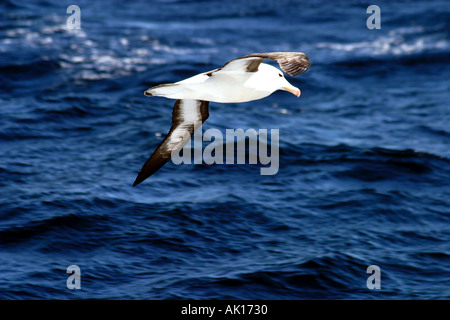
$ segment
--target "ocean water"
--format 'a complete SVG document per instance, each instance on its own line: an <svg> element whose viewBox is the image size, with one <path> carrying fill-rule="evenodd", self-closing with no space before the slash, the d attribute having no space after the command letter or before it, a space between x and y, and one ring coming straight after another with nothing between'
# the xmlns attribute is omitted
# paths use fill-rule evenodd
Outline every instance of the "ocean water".
<svg viewBox="0 0 450 320"><path fill-rule="evenodd" d="M450 299L450 4L446 1L304 1L98 1L76 1L81 10L81 30L67 30L67 8L72 1L4 1L0 5L0 299ZM286 78L303 92L299 99L286 92L277 92L262 100L238 104L210 103L210 116L202 129L279 129L279 172L275 175L260 175L260 166L252 164L177 165L170 163L136 188L131 186L143 163L165 136L171 125L172 100L144 96L143 91L159 83L175 81L222 66L227 61L252 52L297 51L308 53L312 66L304 75ZM367 5L376 4L381 8L381 29L367 29ZM73 265L79 266L81 289L67 289L67 267ZM380 267L380 289L367 288L367 267L373 265Z"/></svg>

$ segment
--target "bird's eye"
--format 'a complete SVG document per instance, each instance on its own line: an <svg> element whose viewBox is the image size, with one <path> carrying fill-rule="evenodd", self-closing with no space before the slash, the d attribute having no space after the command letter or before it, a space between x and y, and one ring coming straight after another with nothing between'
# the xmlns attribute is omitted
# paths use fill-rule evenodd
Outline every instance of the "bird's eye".
<svg viewBox="0 0 450 320"><path fill-rule="evenodd" d="M283 77L283 76L280 72L279 77Z"/></svg>

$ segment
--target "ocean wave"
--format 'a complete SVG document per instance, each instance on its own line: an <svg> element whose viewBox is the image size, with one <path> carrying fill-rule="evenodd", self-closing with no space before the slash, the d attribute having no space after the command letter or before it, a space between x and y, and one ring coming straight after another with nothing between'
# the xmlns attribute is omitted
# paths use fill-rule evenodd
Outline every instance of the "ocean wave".
<svg viewBox="0 0 450 320"><path fill-rule="evenodd" d="M175 281L171 284L173 295L177 296L177 291L184 288L189 287L192 293L200 298L206 298L202 294L210 288L216 288L220 293L219 298L225 299L261 299L269 295L274 299L299 299L307 297L314 299L332 299L338 296L342 299L354 297L362 287L363 282L354 275L363 273L367 267L367 262L356 256L343 253L331 253L324 256L307 259L299 263L278 262L270 266L258 265L251 265L243 267L244 271L235 271L225 276L198 277ZM245 291L250 290L251 294L246 293L241 297L242 288L246 288ZM351 286L354 290L347 290Z"/></svg>
<svg viewBox="0 0 450 320"><path fill-rule="evenodd" d="M366 61L386 61L391 60L399 62L405 59L411 62L421 62L417 60L430 56L427 61L435 62L437 57L442 62L448 62L448 54L450 50L450 43L446 35L444 30L429 32L427 28L420 26L415 26L411 27L402 27L388 31L386 35L382 35L370 40L346 43L344 42L321 42L314 44L313 48L318 51L318 56L327 56L327 64L336 62L343 63L350 63L354 62L359 63ZM320 52L322 49L328 52L325 54ZM322 61L316 61L319 63L325 63Z"/></svg>
<svg viewBox="0 0 450 320"><path fill-rule="evenodd" d="M52 60L48 60L40 59L42 60L34 61L29 63L15 64L5 65L0 67L0 76L7 81L12 80L14 81L27 79L35 79L46 75L56 71L61 67L58 61Z"/></svg>
<svg viewBox="0 0 450 320"><path fill-rule="evenodd" d="M338 160L367 160L371 158L376 159L396 160L407 159L412 160L417 159L442 161L446 163L450 163L450 160L442 156L417 150L409 149L398 150L380 147L375 147L367 148L343 144L331 146L310 143L299 145L293 145L286 141L282 142L288 147L280 148L280 154L287 156L285 157L295 156L293 157L303 156L304 161L318 162ZM315 158L315 153L321 158ZM305 152L306 149L310 152Z"/></svg>

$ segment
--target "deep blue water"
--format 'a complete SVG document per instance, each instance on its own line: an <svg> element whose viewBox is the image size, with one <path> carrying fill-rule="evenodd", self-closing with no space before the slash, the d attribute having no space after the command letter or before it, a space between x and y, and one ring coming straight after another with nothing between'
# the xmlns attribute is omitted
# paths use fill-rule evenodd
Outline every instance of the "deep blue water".
<svg viewBox="0 0 450 320"><path fill-rule="evenodd" d="M0 299L450 299L450 81L450 6L448 1L317 1L156 1L25 1L11 0L0 3ZM173 100L145 97L143 91L161 82L173 82L222 66L226 61L251 52L298 51L308 53L312 66L305 74L287 79L303 91L300 100L286 92L277 92L262 100L239 104L210 103L210 116L202 129L280 129L280 167L277 175L261 176L258 165L167 165L141 185L131 188L139 169L170 128ZM81 7L81 30L66 30L67 7L73 3ZM368 30L366 7L372 3L381 7L381 30ZM81 270L81 290L69 290L66 285L68 265L78 265ZM378 265L381 270L381 289L369 290L366 285L368 265Z"/></svg>

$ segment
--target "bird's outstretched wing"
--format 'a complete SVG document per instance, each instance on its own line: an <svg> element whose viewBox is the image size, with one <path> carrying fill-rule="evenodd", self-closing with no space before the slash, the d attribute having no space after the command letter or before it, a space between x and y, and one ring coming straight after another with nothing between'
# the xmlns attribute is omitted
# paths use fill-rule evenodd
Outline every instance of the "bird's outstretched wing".
<svg viewBox="0 0 450 320"><path fill-rule="evenodd" d="M297 52L271 52L269 53L255 53L243 56L232 60L228 62L222 67L211 71L205 74L210 75L214 73L231 73L254 72L258 71L259 65L266 59L271 59L277 61L282 70L292 76L295 76L306 71L311 65L308 57L305 53Z"/></svg>
<svg viewBox="0 0 450 320"><path fill-rule="evenodd" d="M208 118L209 114L208 108L209 106L209 101L181 99L175 102L172 115L172 126L166 138L162 141L154 152L142 167L135 181L134 180L133 186L137 185L152 175L171 159L173 152L178 152L189 140L204 121Z"/></svg>

